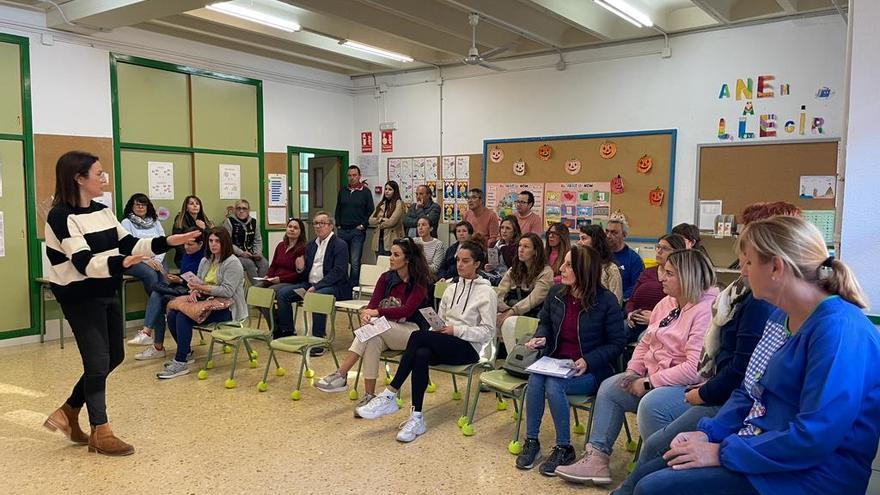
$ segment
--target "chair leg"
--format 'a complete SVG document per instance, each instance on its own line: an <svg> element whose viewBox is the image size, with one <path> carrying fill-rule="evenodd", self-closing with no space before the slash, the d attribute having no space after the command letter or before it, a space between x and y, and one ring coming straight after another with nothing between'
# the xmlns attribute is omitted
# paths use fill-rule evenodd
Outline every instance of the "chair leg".
<svg viewBox="0 0 880 495"><path fill-rule="evenodd" d="M335 364L337 369L340 367L340 364L334 350L332 346L333 345L328 343L327 348L330 352Z"/></svg>
<svg viewBox="0 0 880 495"><path fill-rule="evenodd" d="M227 389L235 388L236 384L234 378L234 374L237 363L237 358L239 351L241 347L241 343L240 339L236 339L234 343L234 347L231 366L230 373L230 377L226 380L224 384Z"/></svg>
<svg viewBox="0 0 880 495"><path fill-rule="evenodd" d="M595 402L593 402L587 414L587 420L585 434L585 443L584 447L586 451L586 445L589 441L590 436L592 427L593 413Z"/></svg>
<svg viewBox="0 0 880 495"><path fill-rule="evenodd" d="M213 351L215 342L212 335L209 345L207 358L204 367L205 370L211 369L214 367L213 356Z"/></svg>
<svg viewBox="0 0 880 495"><path fill-rule="evenodd" d="M358 359L358 363L355 380L352 389L355 394L351 394L351 391L349 396L354 395L354 401L357 397L357 393L358 385L362 368L363 357Z"/></svg>
<svg viewBox="0 0 880 495"><path fill-rule="evenodd" d="M277 357L275 357L274 350L270 346L269 356L264 372L264 374L261 382L259 382L257 387L258 391L263 392L267 390L268 386L267 380L268 376L269 369L274 358L276 365L276 370L282 370L278 364Z"/></svg>
<svg viewBox="0 0 880 495"><path fill-rule="evenodd" d="M292 400L299 400L301 397L301 388L302 382L305 372L307 368L307 357L309 352L309 348L305 346L300 352L302 359L301 358L300 371L296 388L291 395Z"/></svg>

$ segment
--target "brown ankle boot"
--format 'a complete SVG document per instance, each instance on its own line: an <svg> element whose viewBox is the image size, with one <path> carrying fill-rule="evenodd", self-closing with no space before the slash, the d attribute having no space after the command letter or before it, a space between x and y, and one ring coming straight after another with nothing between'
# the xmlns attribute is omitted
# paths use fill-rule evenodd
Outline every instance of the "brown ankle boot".
<svg viewBox="0 0 880 495"><path fill-rule="evenodd" d="M130 455L134 453L134 447L124 442L115 436L112 431L109 424L105 424L93 426L88 441L88 448L89 452L94 452L105 455L112 456L119 456Z"/></svg>
<svg viewBox="0 0 880 495"><path fill-rule="evenodd" d="M89 438L79 425L78 418L81 408L72 408L69 404L65 403L58 409L51 414L44 423L44 426L51 431L60 431L68 437L72 442L83 445L89 443Z"/></svg>

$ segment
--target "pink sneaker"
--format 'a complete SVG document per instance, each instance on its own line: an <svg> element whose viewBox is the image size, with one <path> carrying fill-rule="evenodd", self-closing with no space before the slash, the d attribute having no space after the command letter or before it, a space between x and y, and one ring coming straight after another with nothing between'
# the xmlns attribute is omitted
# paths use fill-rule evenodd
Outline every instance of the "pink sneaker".
<svg viewBox="0 0 880 495"><path fill-rule="evenodd" d="M558 467L555 472L559 477L569 482L582 483L591 482L598 485L606 485L611 483L610 462L610 456L603 453L589 444L587 444L586 450L582 458L572 464Z"/></svg>

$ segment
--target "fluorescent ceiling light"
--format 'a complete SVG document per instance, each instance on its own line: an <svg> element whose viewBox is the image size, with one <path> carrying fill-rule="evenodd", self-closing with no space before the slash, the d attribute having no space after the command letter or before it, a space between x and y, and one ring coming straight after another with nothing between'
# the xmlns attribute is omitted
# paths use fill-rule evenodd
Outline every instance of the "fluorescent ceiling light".
<svg viewBox="0 0 880 495"><path fill-rule="evenodd" d="M347 47L375 55L387 58L401 62L412 62L414 58L401 54L385 50L351 40L341 40L340 44Z"/></svg>
<svg viewBox="0 0 880 495"><path fill-rule="evenodd" d="M296 32L301 30L301 26L297 22L285 19L254 10L229 2L211 4L207 6L208 9L246 20L289 32Z"/></svg>
<svg viewBox="0 0 880 495"><path fill-rule="evenodd" d="M650 17L621 0L594 0L594 2L618 16L629 22L637 27L652 27L653 23Z"/></svg>

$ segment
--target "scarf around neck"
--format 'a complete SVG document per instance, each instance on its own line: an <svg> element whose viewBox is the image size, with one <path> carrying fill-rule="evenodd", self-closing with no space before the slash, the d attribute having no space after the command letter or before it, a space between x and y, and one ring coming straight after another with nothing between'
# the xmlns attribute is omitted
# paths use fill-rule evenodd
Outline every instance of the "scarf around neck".
<svg viewBox="0 0 880 495"><path fill-rule="evenodd" d="M145 230L152 229L154 225L156 220L152 218L146 217L140 217L132 213L127 217L138 229Z"/></svg>
<svg viewBox="0 0 880 495"><path fill-rule="evenodd" d="M703 347L698 367L701 377L707 380L713 377L718 372L715 360L721 348L721 328L732 320L740 303L746 298L751 291L745 280L741 276L721 292L716 299L712 306L713 317L705 334Z"/></svg>

